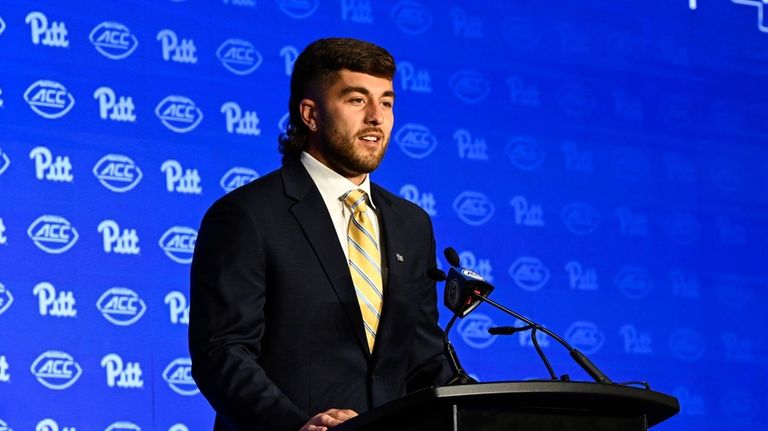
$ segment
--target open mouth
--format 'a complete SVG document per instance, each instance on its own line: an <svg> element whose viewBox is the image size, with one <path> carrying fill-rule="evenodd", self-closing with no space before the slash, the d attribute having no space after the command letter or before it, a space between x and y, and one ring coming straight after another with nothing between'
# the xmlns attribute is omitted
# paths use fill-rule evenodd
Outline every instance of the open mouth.
<svg viewBox="0 0 768 431"><path fill-rule="evenodd" d="M368 134L370 135L364 135L358 138L360 140L371 143L377 143L381 141L383 139L382 136L378 135Z"/></svg>

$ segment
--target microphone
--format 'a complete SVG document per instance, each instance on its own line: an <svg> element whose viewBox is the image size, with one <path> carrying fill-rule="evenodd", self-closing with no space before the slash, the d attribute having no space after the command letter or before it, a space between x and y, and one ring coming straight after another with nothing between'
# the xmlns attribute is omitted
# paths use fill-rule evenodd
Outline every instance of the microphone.
<svg viewBox="0 0 768 431"><path fill-rule="evenodd" d="M483 277L471 270L463 268L459 268L460 262L460 258L453 247L447 247L444 253L446 258L453 267L449 271L445 279L444 302L445 306L461 319L474 310L481 303L482 299L486 297L493 291L494 287L485 281Z"/></svg>

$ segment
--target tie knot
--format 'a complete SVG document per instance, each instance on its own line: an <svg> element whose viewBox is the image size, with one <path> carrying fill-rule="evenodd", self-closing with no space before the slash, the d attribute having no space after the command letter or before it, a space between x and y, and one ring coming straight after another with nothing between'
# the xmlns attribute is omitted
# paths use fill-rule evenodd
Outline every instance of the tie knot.
<svg viewBox="0 0 768 431"><path fill-rule="evenodd" d="M363 212L367 210L366 198L367 194L363 191L359 189L354 189L349 191L342 196L342 199L347 206L355 213Z"/></svg>

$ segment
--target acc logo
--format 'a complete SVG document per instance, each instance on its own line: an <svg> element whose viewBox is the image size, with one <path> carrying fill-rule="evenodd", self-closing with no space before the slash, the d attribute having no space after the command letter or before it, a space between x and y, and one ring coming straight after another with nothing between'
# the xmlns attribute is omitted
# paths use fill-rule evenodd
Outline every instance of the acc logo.
<svg viewBox="0 0 768 431"><path fill-rule="evenodd" d="M10 306L13 302L13 297L8 289L0 282L0 315L4 313Z"/></svg>
<svg viewBox="0 0 768 431"><path fill-rule="evenodd" d="M262 57L251 42L240 39L229 39L222 44L218 49L216 54L223 66L233 73L240 75L246 75L251 73L261 65L262 61Z"/></svg>
<svg viewBox="0 0 768 431"><path fill-rule="evenodd" d="M62 390L68 388L76 382L82 373L82 369L72 356L64 352L58 351L47 351L40 355L33 363L30 369L32 373L42 385L50 389L57 390Z"/></svg>
<svg viewBox="0 0 768 431"><path fill-rule="evenodd" d="M315 12L319 5L319 0L277 0L278 7L288 16L295 19L303 19L308 17Z"/></svg>
<svg viewBox="0 0 768 431"><path fill-rule="evenodd" d="M75 103L73 95L61 84L57 82L48 80L40 80L30 85L23 95L24 99L35 113L47 119L57 119L65 115L71 110Z"/></svg>
<svg viewBox="0 0 768 431"><path fill-rule="evenodd" d="M745 421L750 419L760 411L759 403L747 392L743 391L732 391L725 394L721 400L720 405L721 410L730 418L735 421Z"/></svg>
<svg viewBox="0 0 768 431"><path fill-rule="evenodd" d="M458 215L460 219L469 225L474 226L478 226L487 222L494 215L495 208L492 202L482 193L473 191L464 191L453 201L453 209Z"/></svg>
<svg viewBox="0 0 768 431"><path fill-rule="evenodd" d="M4 21L3 22L2 17L0 17L0 36L3 33L6 27L6 25Z"/></svg>
<svg viewBox="0 0 768 431"><path fill-rule="evenodd" d="M123 155L113 154L109 154L100 159L93 168L93 173L102 185L111 191L121 193L126 192L132 189L138 184L142 177L142 170L128 157Z"/></svg>
<svg viewBox="0 0 768 431"><path fill-rule="evenodd" d="M507 144L505 152L512 164L521 169L526 170L533 170L539 167L545 158L546 154L538 142L532 138L528 137L513 137Z"/></svg>
<svg viewBox="0 0 768 431"><path fill-rule="evenodd" d="M113 287L102 294L98 300L96 306L105 318L110 322L118 326L128 326L133 324L141 318L147 309L146 305L136 292L130 289L122 287Z"/></svg>
<svg viewBox="0 0 768 431"><path fill-rule="evenodd" d="M466 344L477 349L483 349L489 346L495 341L496 337L489 334L488 329L495 325L489 316L479 313L473 313L464 318L458 325L458 331Z"/></svg>
<svg viewBox="0 0 768 431"><path fill-rule="evenodd" d="M165 232L159 241L160 246L171 260L181 264L187 264L191 263L196 239L198 232L190 227L174 226Z"/></svg>
<svg viewBox="0 0 768 431"><path fill-rule="evenodd" d="M454 93L458 98L466 103L472 104L477 103L485 99L490 90L490 84L484 76L478 72L470 70L463 70L454 74L451 78L449 84Z"/></svg>
<svg viewBox="0 0 768 431"><path fill-rule="evenodd" d="M119 421L121 422L116 422L110 425L105 431L141 431L141 428L137 425L133 423L125 421Z"/></svg>
<svg viewBox="0 0 768 431"><path fill-rule="evenodd" d="M515 261L509 268L509 274L517 285L521 288L528 291L536 291L542 288L548 281L550 277L550 272L540 259L528 256L522 256Z"/></svg>
<svg viewBox="0 0 768 431"><path fill-rule="evenodd" d="M10 164L10 160L7 154L8 153L3 152L2 148L0 148L0 175L1 175L6 171Z"/></svg>
<svg viewBox="0 0 768 431"><path fill-rule="evenodd" d="M426 7L420 3L408 0L404 0L395 5L391 12L391 16L398 27L404 32L409 34L416 35L423 33L431 26L433 19Z"/></svg>
<svg viewBox="0 0 768 431"><path fill-rule="evenodd" d="M705 341L702 335L696 331L689 329L679 329L670 335L669 343L669 347L675 357L684 361L690 362L699 361L705 350Z"/></svg>
<svg viewBox="0 0 768 431"><path fill-rule="evenodd" d="M178 423L171 426L168 431L189 431L188 427L185 425L181 423Z"/></svg>
<svg viewBox="0 0 768 431"><path fill-rule="evenodd" d="M424 158L433 152L437 145L437 141L435 137L426 126L420 124L408 123L399 129L394 138L403 152L410 157L416 159Z"/></svg>
<svg viewBox="0 0 768 431"><path fill-rule="evenodd" d="M559 94L559 101L564 110L569 114L576 117L582 117L588 115L594 107L595 103L595 98L589 88L576 84L571 84L562 88Z"/></svg>
<svg viewBox="0 0 768 431"><path fill-rule="evenodd" d="M53 215L43 215L34 221L27 230L28 235L39 249L51 254L60 254L70 249L76 242L79 236L76 230L69 221L62 217Z"/></svg>
<svg viewBox="0 0 768 431"><path fill-rule="evenodd" d="M203 119L203 113L195 104L191 99L183 96L173 95L169 95L159 103L155 109L155 114L168 129L177 133L186 133L196 128Z"/></svg>
<svg viewBox="0 0 768 431"><path fill-rule="evenodd" d="M561 212L561 219L566 226L568 230L577 235L588 235L595 231L600 223L600 216L594 208L588 204L580 202L573 202L566 206Z"/></svg>
<svg viewBox="0 0 768 431"><path fill-rule="evenodd" d="M249 183L260 177L259 175L255 170L244 167L235 167L226 172L220 182L221 187L227 192L229 192L241 186Z"/></svg>
<svg viewBox="0 0 768 431"><path fill-rule="evenodd" d="M115 22L102 22L91 31L89 38L96 50L106 57L115 60L123 59L129 56L135 50L138 45L138 40L125 25Z"/></svg>
<svg viewBox="0 0 768 431"><path fill-rule="evenodd" d="M586 354L592 354L598 351L603 345L606 337L594 323L585 321L577 321L570 326L566 333L566 338L570 344L584 352Z"/></svg>
<svg viewBox="0 0 768 431"><path fill-rule="evenodd" d="M621 269L614 279L614 283L619 290L627 297L631 299L640 299L646 296L652 288L653 284L646 270L642 268L628 266Z"/></svg>
<svg viewBox="0 0 768 431"><path fill-rule="evenodd" d="M162 375L172 390L181 395L190 396L196 395L199 391L191 375L191 360L188 358L177 358L166 367Z"/></svg>

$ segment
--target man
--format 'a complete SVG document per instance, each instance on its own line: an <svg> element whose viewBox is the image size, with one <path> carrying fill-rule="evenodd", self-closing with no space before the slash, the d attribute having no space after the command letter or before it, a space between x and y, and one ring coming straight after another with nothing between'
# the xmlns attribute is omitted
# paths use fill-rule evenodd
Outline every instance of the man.
<svg viewBox="0 0 768 431"><path fill-rule="evenodd" d="M199 231L191 273L190 347L193 377L217 413L215 430L327 430L362 412L420 388L445 382L451 375L438 328L435 284L426 277L426 270L435 266L435 248L430 219L420 208L371 183L369 173L377 168L385 152L393 125L395 63L391 55L381 47L353 39L321 39L309 45L294 63L289 104L290 126L279 142L284 157L282 168L236 190L217 201L206 214Z"/></svg>

